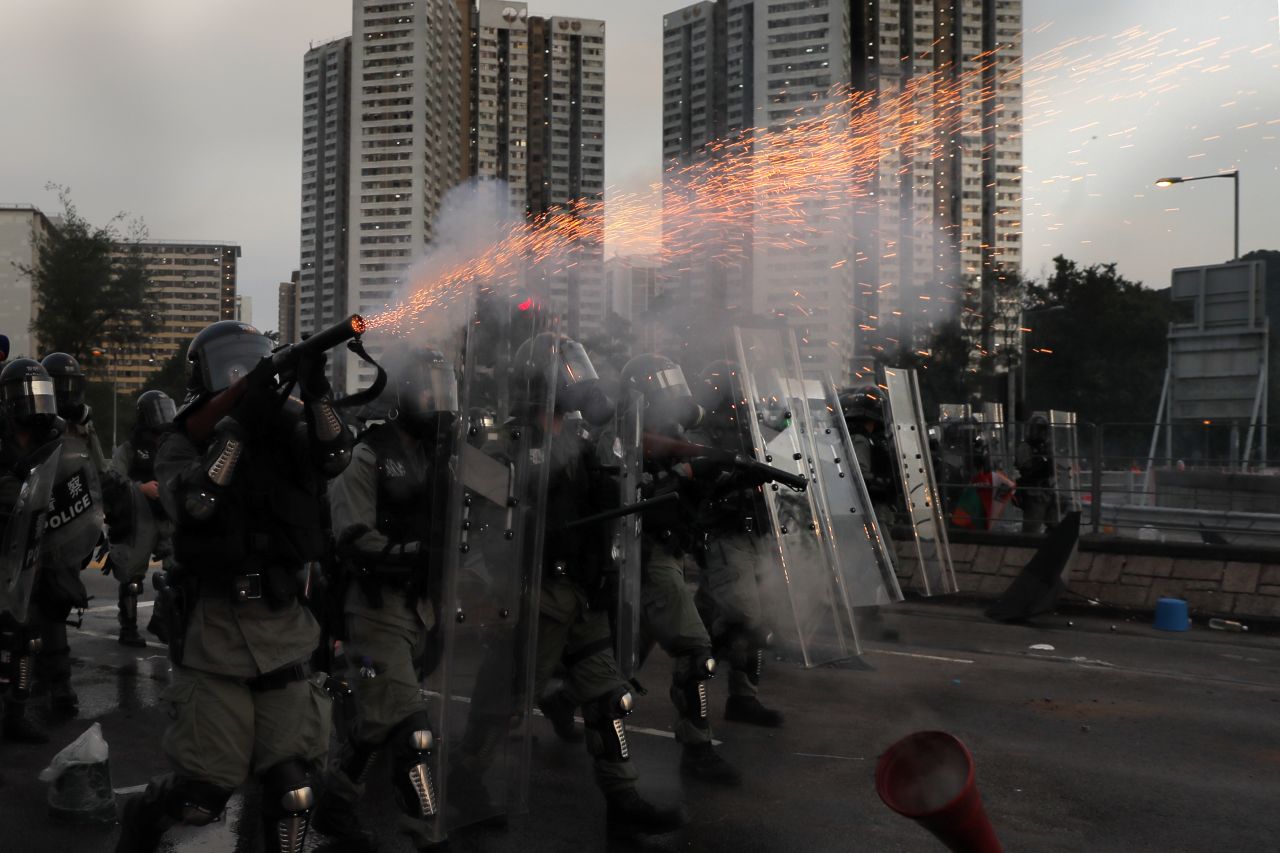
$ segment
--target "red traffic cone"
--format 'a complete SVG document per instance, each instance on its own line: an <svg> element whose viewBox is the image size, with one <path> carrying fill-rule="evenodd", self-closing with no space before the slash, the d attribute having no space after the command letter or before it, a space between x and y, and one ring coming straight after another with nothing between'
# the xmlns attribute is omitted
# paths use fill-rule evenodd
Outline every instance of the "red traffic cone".
<svg viewBox="0 0 1280 853"><path fill-rule="evenodd" d="M879 759L876 771L876 789L884 803L898 813L915 820L931 832L954 853L1002 853L1002 848L993 828L984 811L976 785L972 756L962 742L946 732L925 731L912 734L893 744Z"/></svg>

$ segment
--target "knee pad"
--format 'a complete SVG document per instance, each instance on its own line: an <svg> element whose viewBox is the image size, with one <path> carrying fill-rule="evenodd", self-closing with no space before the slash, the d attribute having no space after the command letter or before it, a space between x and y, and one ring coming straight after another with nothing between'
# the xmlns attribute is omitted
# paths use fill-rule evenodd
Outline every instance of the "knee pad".
<svg viewBox="0 0 1280 853"><path fill-rule="evenodd" d="M586 731L588 751L594 756L616 761L629 760L629 749L623 720L634 710L635 704L634 696L626 685L620 685L610 692L583 704L584 727Z"/></svg>
<svg viewBox="0 0 1280 853"><path fill-rule="evenodd" d="M121 583L121 594L122 598L127 597L131 597L135 598L142 594L144 587L142 581L137 579L132 579Z"/></svg>
<svg viewBox="0 0 1280 853"><path fill-rule="evenodd" d="M204 826L216 820L221 814L232 792L203 781L179 778L173 780L170 787L162 795L165 806L164 811L174 820L187 825L196 826Z"/></svg>
<svg viewBox="0 0 1280 853"><path fill-rule="evenodd" d="M389 739L392 761L393 785L402 810L412 818L429 819L435 817L438 812L438 803L433 781L430 757L436 741L426 712L416 712L400 723L393 731Z"/></svg>
<svg viewBox="0 0 1280 853"><path fill-rule="evenodd" d="M683 655L676 659L672 678L671 697L682 716L700 726L708 726L708 703L706 682L716 674L716 661L709 650L703 650L690 654Z"/></svg>
<svg viewBox="0 0 1280 853"><path fill-rule="evenodd" d="M311 812L315 804L314 777L310 766L301 760L293 759L275 765L263 775L262 785L265 849L274 853L301 853L305 842Z"/></svg>
<svg viewBox="0 0 1280 853"><path fill-rule="evenodd" d="M718 659L726 663L733 669L745 674L750 682L758 685L762 669L765 649L770 645L771 635L760 631L752 631L741 625L734 625L717 640L716 650Z"/></svg>

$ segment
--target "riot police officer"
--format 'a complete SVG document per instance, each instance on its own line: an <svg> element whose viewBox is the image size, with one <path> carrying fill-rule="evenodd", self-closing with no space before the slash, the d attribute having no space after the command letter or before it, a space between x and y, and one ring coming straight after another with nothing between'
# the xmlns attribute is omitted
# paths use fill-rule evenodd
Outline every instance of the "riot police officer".
<svg viewBox="0 0 1280 853"><path fill-rule="evenodd" d="M58 416L53 384L46 370L33 359L20 358L7 363L0 373L0 511L6 516L4 530L9 528L9 515L14 511L23 482L37 460L59 451L65 424ZM31 684L32 655L41 647L41 615L36 607L31 607L26 620L20 623L13 611L0 614L0 632L11 664L16 671L7 675L8 691L3 697L3 734L7 741L27 743L46 743L48 735L25 715Z"/></svg>
<svg viewBox="0 0 1280 853"><path fill-rule="evenodd" d="M58 415L67 424L42 547L42 569L32 598L40 621L42 645L36 667L37 691L48 692L51 710L60 714L75 713L79 701L70 683L71 672L66 620L72 608L87 607L87 593L80 576L101 536L103 512L99 474L104 466L102 454L85 399L85 377L76 359L65 353L50 353L40 362L52 379Z"/></svg>
<svg viewBox="0 0 1280 853"><path fill-rule="evenodd" d="M883 535L887 537L896 517L897 491L895 484L892 450L885 432L884 410L882 392L877 386L870 385L846 389L838 396L857 461Z"/></svg>
<svg viewBox="0 0 1280 853"><path fill-rule="evenodd" d="M732 785L740 782L740 773L713 749L707 699L707 681L715 675L717 665L710 636L700 616L684 574L683 557L695 543L689 508L696 507L707 496L707 484L720 476L719 466L700 464L701 460L686 461L646 454L645 470L650 479L649 490L654 496L674 491L682 498L676 510L646 514L643 526L642 551L642 653L656 642L674 661L670 695L678 713L674 734L682 746L681 773L692 778ZM622 389L641 393L644 399L643 430L660 436L679 437L699 422L702 414L678 365L660 354L646 354L633 357L621 371Z"/></svg>
<svg viewBox="0 0 1280 853"><path fill-rule="evenodd" d="M165 392L153 389L141 393L136 402L136 419L130 435L114 452L109 469L116 497L116 506L109 508L109 538L113 546L109 568L119 582L118 617L120 625L119 643L133 647L146 647L146 641L137 629L138 600L143 590L148 564L153 555L169 563L172 549L171 540L173 526L160 501L155 471L155 459L161 438L172 423L176 414L175 403Z"/></svg>
<svg viewBox="0 0 1280 853"><path fill-rule="evenodd" d="M66 436L80 439L84 444L96 472L107 471L108 464L101 447L92 416L92 411L85 399L87 379L83 370L77 359L67 353L55 352L45 356L40 362L52 378L60 417L67 422Z"/></svg>
<svg viewBox="0 0 1280 853"><path fill-rule="evenodd" d="M565 525L617 503L616 473L603 469L587 426L607 421L612 411L585 349L575 341L546 332L525 342L516 354L509 436L526 430L549 440L549 448L540 464L547 469L545 544L543 548L534 679L534 697L543 697L555 671L564 668L565 686L552 705L540 702L561 733L572 728L572 707L581 707L587 752L592 756L595 780L606 798L608 835L621 838L669 832L686 822L682 809L661 807L647 801L637 791L638 772L633 763L625 723L637 702L631 688L620 672L613 650L609 617L614 591L609 584L609 524L598 524L570 530ZM483 763L485 749L472 749L463 768L474 767ZM472 718L464 744L485 741L470 730ZM547 381L554 383L554 407L548 410L546 401L552 396Z"/></svg>
<svg viewBox="0 0 1280 853"><path fill-rule="evenodd" d="M330 703L323 673L311 673L307 663L320 638L318 623L300 600L325 543L321 521L326 479L342 472L349 459L350 437L333 409L322 356L273 361L270 340L250 324L221 320L197 334L187 352L192 365L188 398L157 452L156 473L164 509L173 520L176 567L168 587L179 605L177 624L169 639L175 677L165 694L174 718L161 742L175 772L151 782L144 794L127 803L117 851L152 851L168 821L202 826L217 818L234 790L251 775L261 778L263 830L266 850L299 853L305 842L318 771L328 750Z"/></svg>
<svg viewBox="0 0 1280 853"><path fill-rule="evenodd" d="M1016 481L1015 501L1023 513L1022 533L1039 533L1057 523L1059 517L1057 497L1055 487L1055 469L1050 438L1050 423L1042 413L1035 413L1028 420L1023 441L1018 444L1015 461L1019 476Z"/></svg>
<svg viewBox="0 0 1280 853"><path fill-rule="evenodd" d="M770 727L782 726L783 716L779 711L765 707L758 699L759 681L770 634L764 619L756 571L766 557L759 539L767 530L757 486L731 486L714 489L699 507L696 526L701 536L693 543L700 574L697 601L713 643L716 662L729 668L725 719ZM750 428L743 418L748 410L737 363L720 360L705 367L700 376L700 403L706 412L701 425L688 433L691 440L734 453L750 453Z"/></svg>
<svg viewBox="0 0 1280 853"><path fill-rule="evenodd" d="M362 828L355 808L365 789L365 778L378 751L385 749L390 753L393 790L406 817L401 824L417 847L425 849L434 843L430 822L438 818L438 801L429 758L437 738L420 685L426 660L434 655L430 646L438 641L439 579L429 554L439 547L445 496L449 437L459 407L454 369L437 350L416 350L392 373L391 404L386 420L365 430L355 447L349 467L330 485L329 500L338 553L347 573L345 654L353 669L356 715L337 759L328 769L324 796L317 816L316 829L354 849L373 849L374 838Z"/></svg>

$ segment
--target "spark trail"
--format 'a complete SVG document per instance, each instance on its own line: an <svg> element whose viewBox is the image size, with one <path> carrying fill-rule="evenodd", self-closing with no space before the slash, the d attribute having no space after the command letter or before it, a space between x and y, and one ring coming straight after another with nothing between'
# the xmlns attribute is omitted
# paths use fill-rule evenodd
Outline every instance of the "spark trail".
<svg viewBox="0 0 1280 853"><path fill-rule="evenodd" d="M800 106L789 120L709 144L688 164L671 164L662 181L642 193L612 193L608 202L609 243L622 254L657 243L656 257L663 269L678 271L696 259L738 268L759 250L783 255L850 228L854 206L882 204L880 188L902 178L906 164L933 164L951 155L959 140L981 138L985 120L1017 125L1019 117L997 104L994 110L984 108L998 95L990 89L988 71L996 68L1006 88L1020 82L1023 92L1021 132L1060 133L1066 146L1079 145L1072 136L1089 134L1128 148L1139 125L1110 129L1089 118L1091 104L1135 102L1168 95L1197 75L1218 73L1236 59L1275 64L1275 44L1227 46L1220 37L1187 37L1174 31L1131 27L1115 34L1070 39L1017 65L1016 55L996 51L965 62L962 70L946 66L875 93L831 90ZM450 304L474 285L496 293L522 293L533 271L544 277L562 274L576 263L579 247L605 240L604 202L580 200L532 219L508 226L483 250L452 262L412 281L403 300L369 317L370 327L393 333L410 332L434 309ZM1240 132L1267 134L1280 118L1241 125ZM1087 174L1088 162L1078 157L1079 176L1060 175L1042 183L1078 181ZM931 211L900 227L931 230ZM865 257L836 259L831 269L854 268ZM883 240L882 258L892 259L899 249L893 240ZM803 293L797 289L791 311L807 314ZM862 331L875 330L879 317L858 318ZM1018 216L1023 198L1005 203ZM941 293L930 298L944 303L957 301ZM889 281L875 285L882 291L900 283ZM1239 108L1239 98L1224 104L1223 109Z"/></svg>

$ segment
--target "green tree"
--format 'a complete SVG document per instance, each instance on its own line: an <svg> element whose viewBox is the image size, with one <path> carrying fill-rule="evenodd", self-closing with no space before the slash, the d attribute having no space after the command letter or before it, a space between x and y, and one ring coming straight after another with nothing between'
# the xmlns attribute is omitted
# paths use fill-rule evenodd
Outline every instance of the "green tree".
<svg viewBox="0 0 1280 853"><path fill-rule="evenodd" d="M1075 411L1081 420L1094 423L1149 423L1155 418L1167 362L1166 336L1173 309L1167 293L1151 290L1118 274L1115 263L1083 267L1061 255L1054 259L1054 272L1044 283L1028 283L1028 304L1034 313L1027 345L1027 410L1059 409Z"/></svg>
<svg viewBox="0 0 1280 853"><path fill-rule="evenodd" d="M60 225L38 242L36 261L32 266L18 265L19 270L31 279L39 310L30 328L45 352L63 351L85 362L93 348L104 345L116 352L140 344L159 327L158 302L146 273L142 243L147 233L140 222L126 224L121 213L102 226L93 226L78 213L66 188L48 185L57 190L63 209Z"/></svg>

